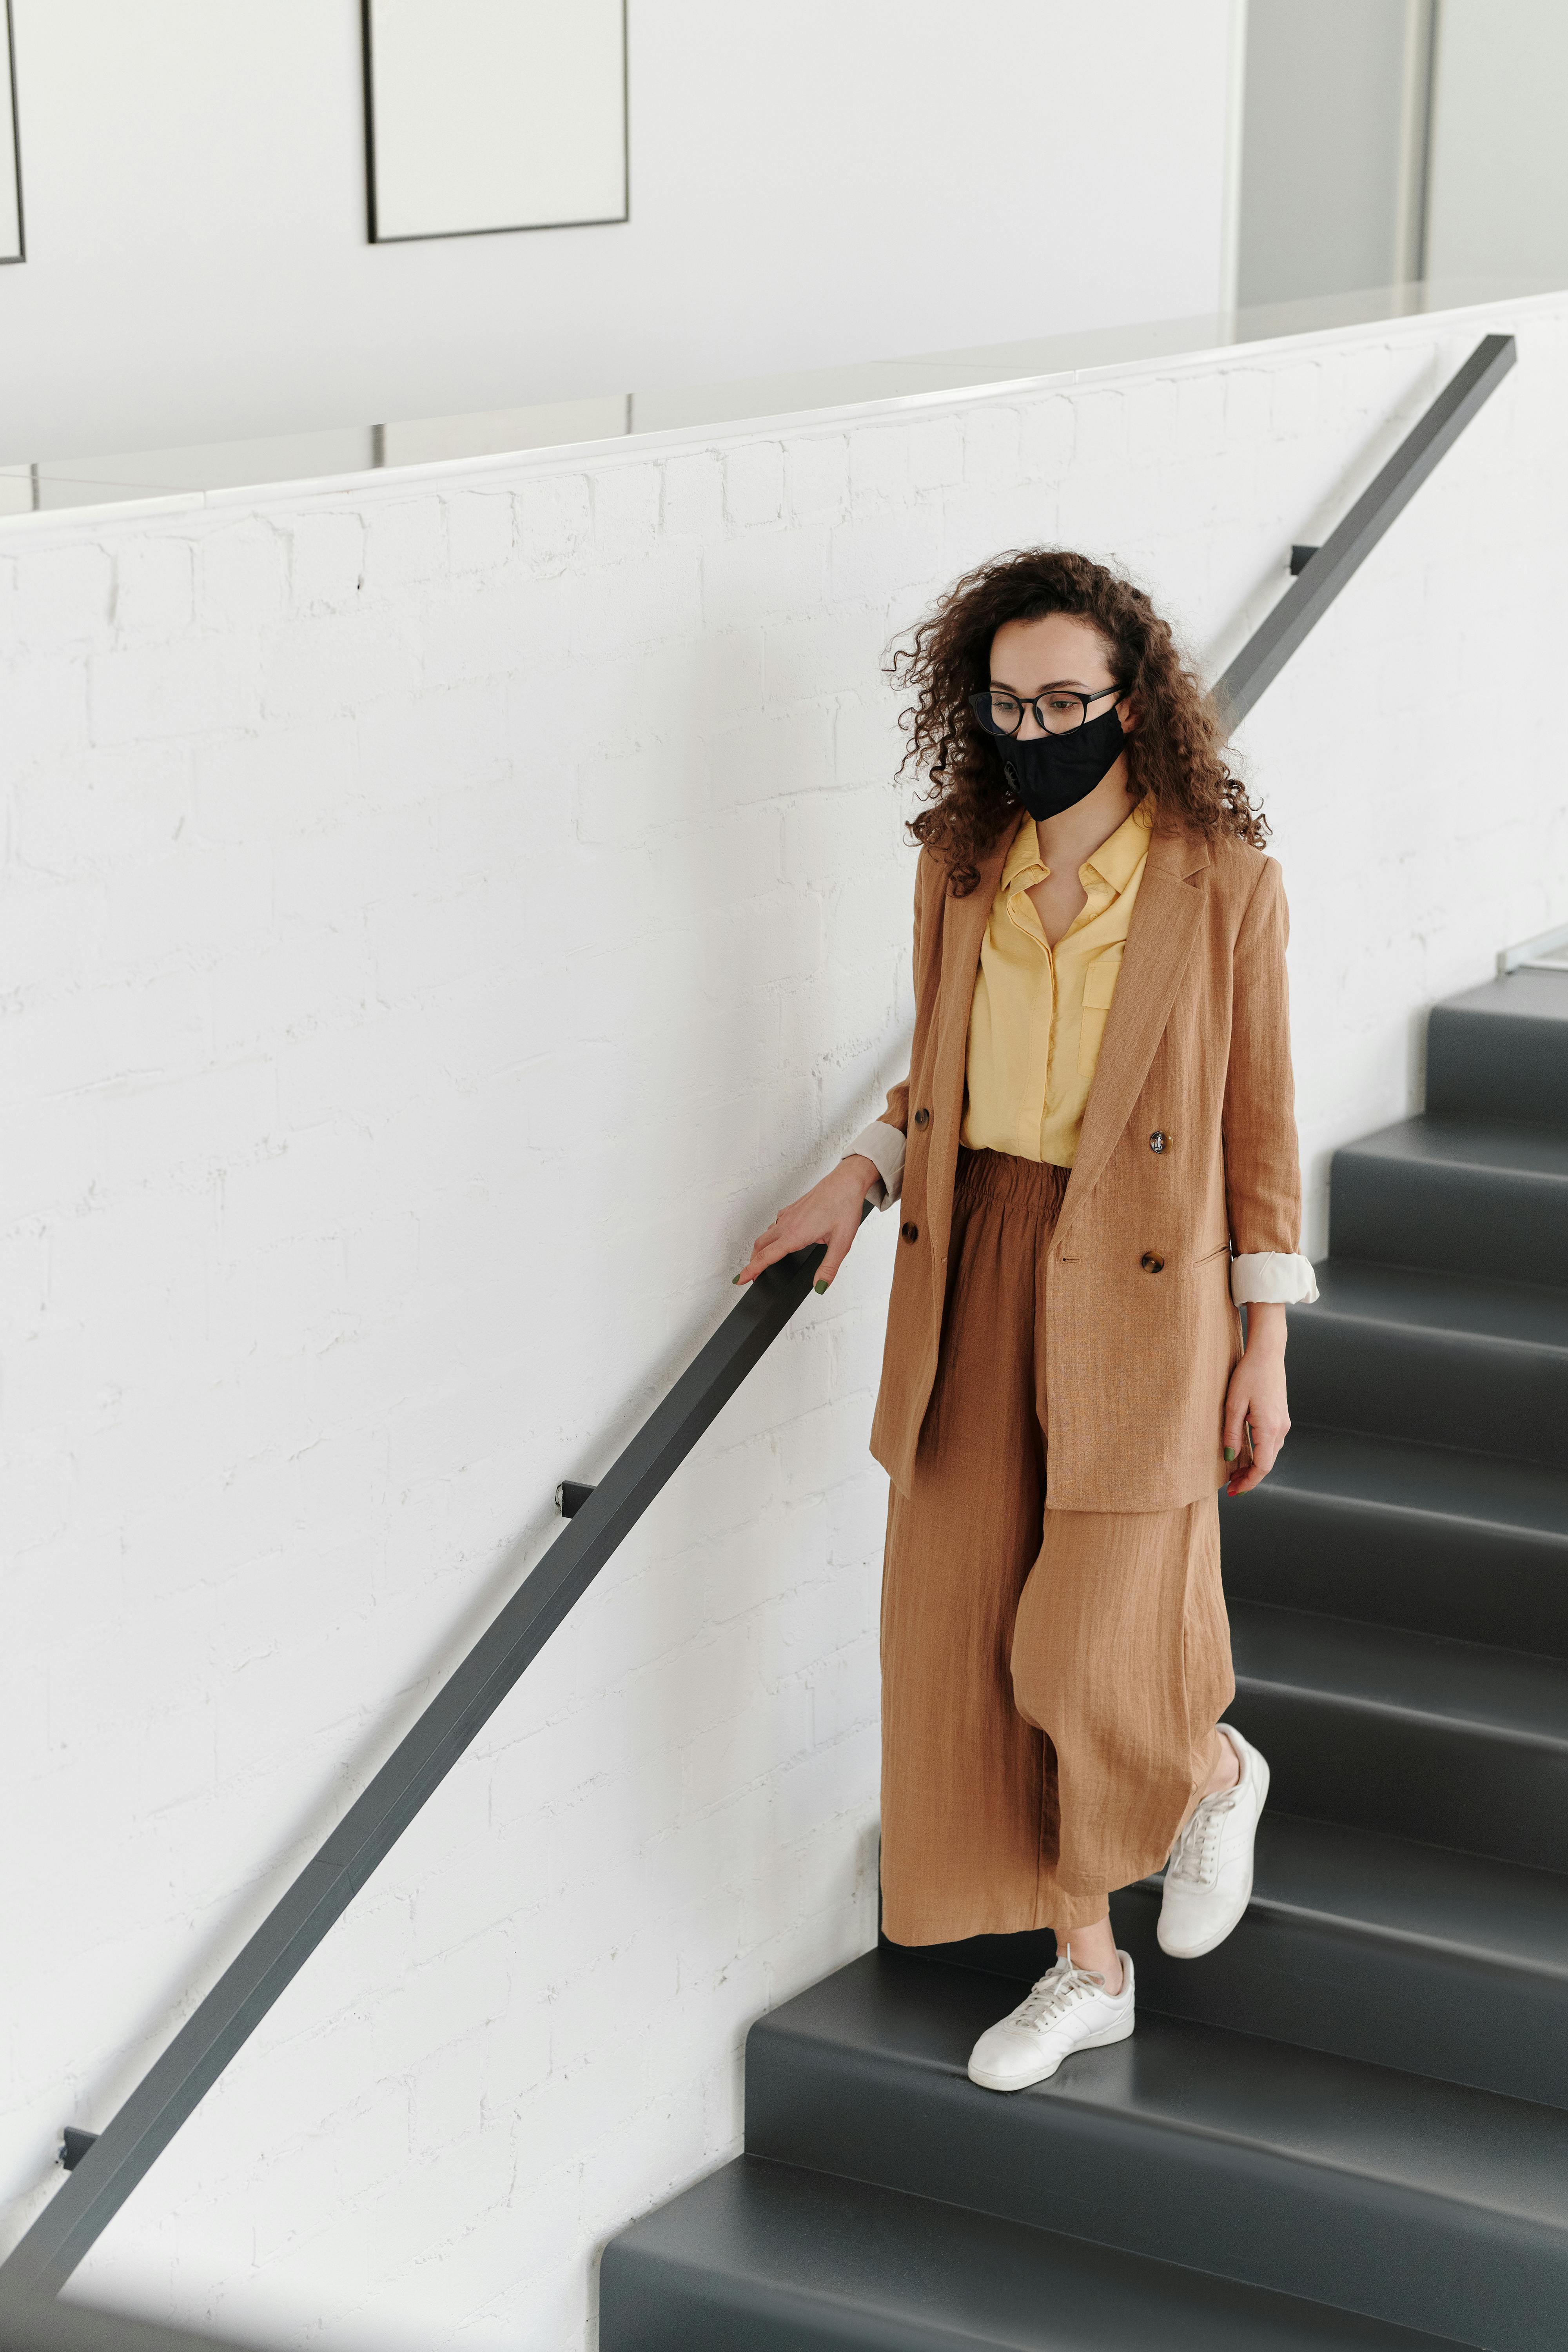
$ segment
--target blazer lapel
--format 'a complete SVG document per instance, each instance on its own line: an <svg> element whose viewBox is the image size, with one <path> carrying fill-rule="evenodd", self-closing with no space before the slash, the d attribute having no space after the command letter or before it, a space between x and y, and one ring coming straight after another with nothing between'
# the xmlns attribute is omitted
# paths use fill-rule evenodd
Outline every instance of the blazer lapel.
<svg viewBox="0 0 1568 2352"><path fill-rule="evenodd" d="M1205 901L1205 874L1211 862L1206 844L1157 827L1153 832L1080 1130L1079 1139L1058 1226L1058 1237L1067 1232L1121 1138L1149 1069L1197 936Z"/></svg>

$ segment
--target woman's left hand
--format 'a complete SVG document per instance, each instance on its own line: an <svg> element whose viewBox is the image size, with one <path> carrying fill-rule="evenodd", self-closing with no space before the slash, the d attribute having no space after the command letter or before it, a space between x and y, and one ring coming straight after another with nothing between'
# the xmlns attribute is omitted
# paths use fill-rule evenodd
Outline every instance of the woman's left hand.
<svg viewBox="0 0 1568 2352"><path fill-rule="evenodd" d="M1226 1397L1222 1440L1230 1466L1226 1492L1230 1497L1254 1488L1271 1471L1289 1427L1285 1371L1286 1307L1259 1301L1247 1306L1247 1347L1232 1372Z"/></svg>

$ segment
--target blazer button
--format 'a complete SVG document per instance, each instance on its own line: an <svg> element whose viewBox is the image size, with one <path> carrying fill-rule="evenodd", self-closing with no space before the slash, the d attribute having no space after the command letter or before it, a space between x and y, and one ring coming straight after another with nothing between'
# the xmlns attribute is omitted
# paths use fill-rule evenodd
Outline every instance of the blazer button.
<svg viewBox="0 0 1568 2352"><path fill-rule="evenodd" d="M919 1225L911 1222L905 1222L900 1228L901 1237L905 1243L914 1244L919 1238Z"/></svg>
<svg viewBox="0 0 1568 2352"><path fill-rule="evenodd" d="M1152 1275L1159 1273L1163 1268L1164 1261L1163 1257L1153 1253L1145 1253L1140 1259L1142 1269Z"/></svg>
<svg viewBox="0 0 1568 2352"><path fill-rule="evenodd" d="M914 1118L914 1123L917 1128L923 1129L929 1125L931 1114L929 1108L921 1108L916 1111Z"/></svg>
<svg viewBox="0 0 1568 2352"><path fill-rule="evenodd" d="M1150 1149L1157 1154L1163 1152L1169 1145L1170 1138L1164 1131L1156 1129L1149 1137Z"/></svg>

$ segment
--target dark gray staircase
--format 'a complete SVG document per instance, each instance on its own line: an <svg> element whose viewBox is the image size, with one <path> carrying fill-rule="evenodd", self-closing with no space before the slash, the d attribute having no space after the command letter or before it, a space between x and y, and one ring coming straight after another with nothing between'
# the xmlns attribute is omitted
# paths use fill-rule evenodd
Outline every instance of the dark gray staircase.
<svg viewBox="0 0 1568 2352"><path fill-rule="evenodd" d="M1307 1423L1299 1418L1268 1482L1226 1511L1225 1572L1232 1601L1255 1601L1529 1651L1543 1656L1568 1657L1568 1474L1503 1457ZM1295 1337L1290 1342L1292 1388L1298 1387Z"/></svg>
<svg viewBox="0 0 1568 2352"><path fill-rule="evenodd" d="M1337 1152L1321 1301L1290 1320L1291 1438L1272 1478L1221 1510L1237 1692L1231 1716L1268 1756L1272 1779L1250 1911L1228 1940L1199 1962L1172 1962L1157 1948L1158 1876L1115 1895L1112 1916L1138 1969L1139 2026L1131 2042L1070 2060L1049 2084L1002 2099L967 2083L968 2048L1055 1955L1050 1936L986 1938L915 1953L883 1946L758 2022L748 2040L746 2155L619 2237L602 2265L604 2352L784 2352L784 2347L1037 2347L1060 2352L1456 2345L1551 2352L1568 2347L1568 974L1518 973L1436 1008L1428 1028L1428 1112Z"/></svg>
<svg viewBox="0 0 1568 2352"><path fill-rule="evenodd" d="M752 2352L829 2352L829 2347L868 2347L870 2352L979 2352L979 2347L1094 2347L1094 2352L1453 2352L1452 2341L1099 2245L1086 2239L1007 2221L952 2202L918 2197L826 2172L746 2156L710 2177L614 2242L602 2266L600 2344L647 2352L701 2352L717 2346Z"/></svg>

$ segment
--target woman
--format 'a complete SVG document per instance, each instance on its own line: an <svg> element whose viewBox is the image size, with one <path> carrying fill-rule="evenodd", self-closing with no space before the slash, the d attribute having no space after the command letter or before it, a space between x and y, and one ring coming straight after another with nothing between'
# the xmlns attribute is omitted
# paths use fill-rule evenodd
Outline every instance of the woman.
<svg viewBox="0 0 1568 2352"><path fill-rule="evenodd" d="M1286 1433L1285 1305L1317 1297L1299 1241L1300 1186L1289 1041L1285 899L1262 820L1222 761L1213 710L1144 593L1080 554L1042 551L999 559L961 580L894 659L916 691L909 756L928 773L915 894L916 1021L910 1074L839 1166L759 1236L741 1281L807 1244L826 1244L816 1288L827 1289L856 1235L866 1199L902 1205L873 1451L891 1477L883 1594L883 1921L889 1939L910 1945L1051 1927L1061 1956L1024 2002L975 2044L971 2077L998 2090L1044 2080L1070 2051L1121 2039L1133 2029L1133 1963L1113 1940L1108 1894L1168 1863L1158 1937L1166 1952L1193 1958L1223 1941L1247 1907L1266 1761L1222 1716L1236 1692L1218 1561L1217 1486L1245 1495L1269 1473Z"/></svg>

